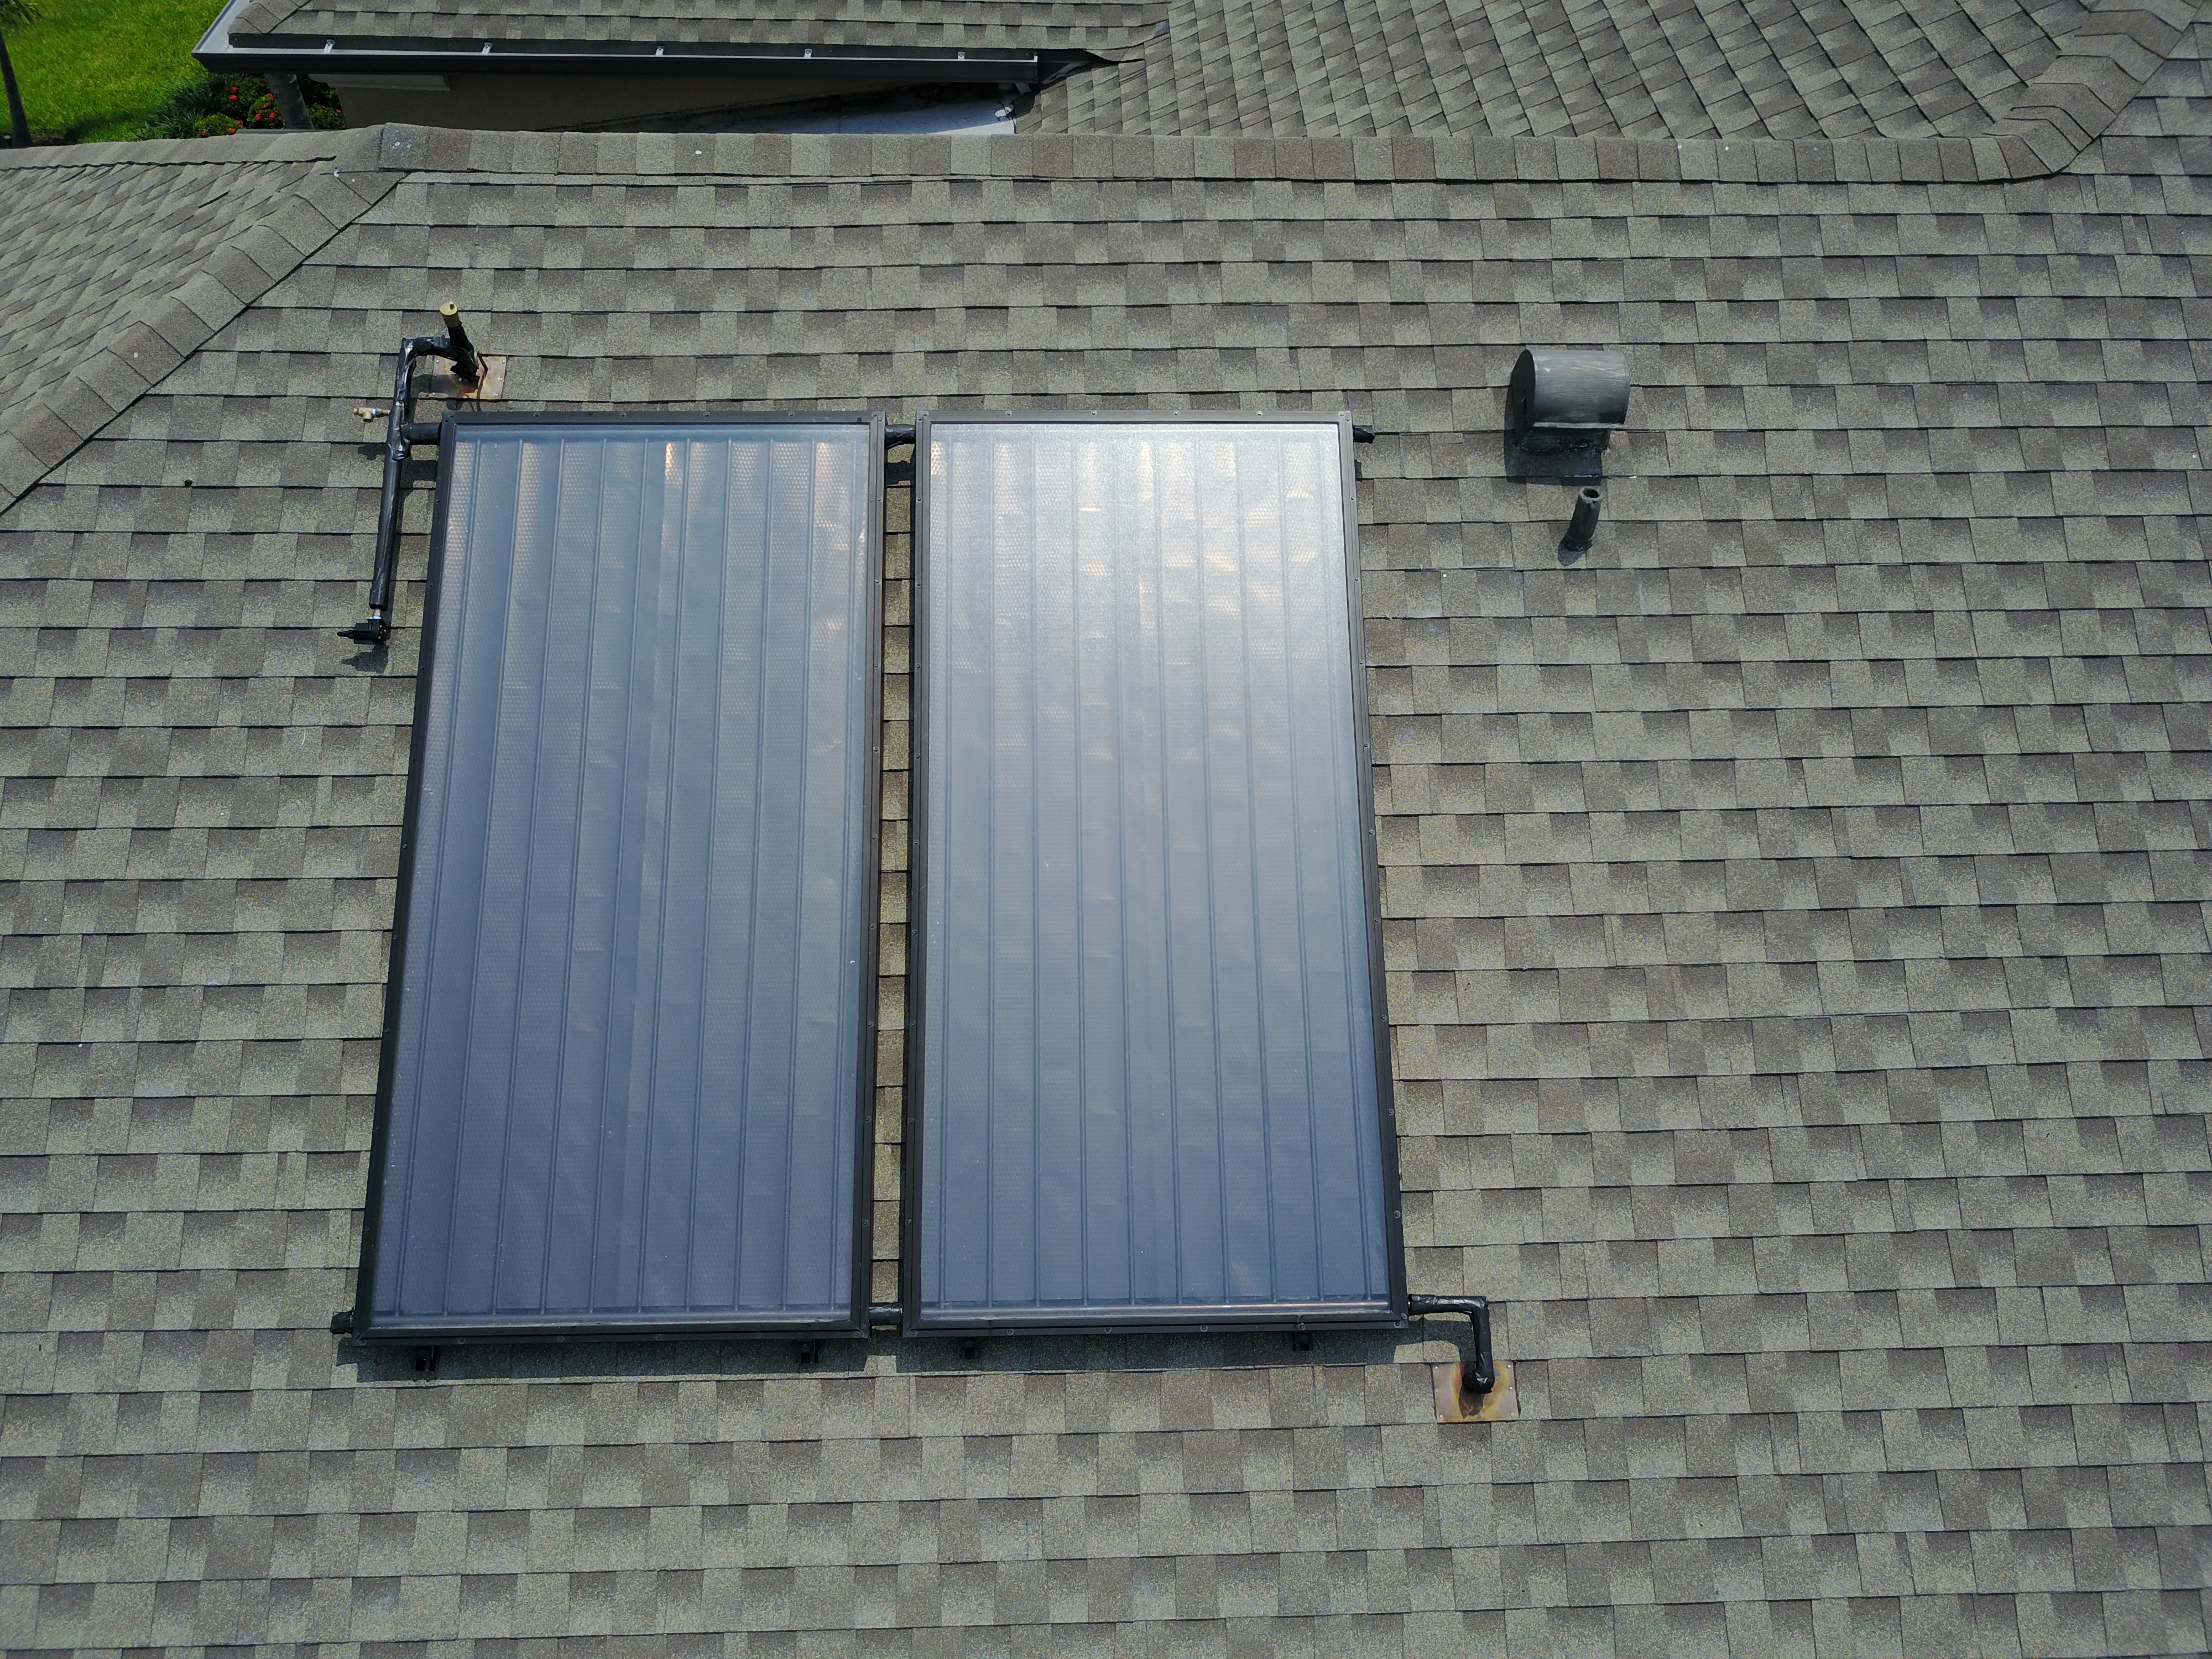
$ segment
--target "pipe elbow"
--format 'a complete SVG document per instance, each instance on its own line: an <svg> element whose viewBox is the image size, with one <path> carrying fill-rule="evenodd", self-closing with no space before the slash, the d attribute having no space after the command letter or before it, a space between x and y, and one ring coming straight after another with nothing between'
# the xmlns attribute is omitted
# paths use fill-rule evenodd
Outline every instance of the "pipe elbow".
<svg viewBox="0 0 2212 1659"><path fill-rule="evenodd" d="M1474 1401L1486 1396L1497 1385L1498 1378L1492 1348L1489 1302L1483 1297L1456 1297L1408 1295L1406 1308L1410 1317L1424 1317L1436 1316L1464 1317L1469 1322L1474 1352L1471 1367L1467 1376L1465 1391Z"/></svg>

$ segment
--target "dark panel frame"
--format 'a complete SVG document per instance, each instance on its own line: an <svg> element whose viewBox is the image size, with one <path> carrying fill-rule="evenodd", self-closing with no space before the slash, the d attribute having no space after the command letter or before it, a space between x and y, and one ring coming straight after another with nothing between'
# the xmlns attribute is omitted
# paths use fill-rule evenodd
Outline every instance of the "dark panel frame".
<svg viewBox="0 0 2212 1659"><path fill-rule="evenodd" d="M903 1335L970 1333L1050 1335L1318 1328L1403 1328L1407 1322L1406 1273L1389 1024L1383 966L1378 843L1375 813L1352 416L1349 413L1201 410L1085 411L1053 410L921 412L916 418L912 545L908 975L902 1170L901 1328ZM1103 1320L1090 1310L926 1313L921 1304L921 1093L927 982L924 933L927 919L928 681L921 665L929 659L928 443L933 425L1159 425L1228 424L1334 425L1339 435L1347 611L1362 836L1389 1313L1347 1310L1337 1304L1273 1304L1248 1310L1139 1305Z"/></svg>
<svg viewBox="0 0 2212 1659"><path fill-rule="evenodd" d="M535 414L518 411L447 413L441 422L436 498L425 593L378 1080L352 1333L358 1342L406 1344L744 1338L866 1337L872 1270L872 1190L881 902L881 802L884 653L884 530L885 423L881 413L805 411L785 413L670 410L649 415L605 411ZM448 531L453 459L460 433L505 427L630 428L668 425L708 426L806 425L865 428L870 434L868 495L871 520L864 553L862 649L866 653L862 889L870 898L859 943L861 983L855 1096L851 1312L846 1319L672 1320L661 1316L463 1327L374 1323L374 1282L386 1172L413 855L417 836L426 708L433 674L441 564Z"/></svg>

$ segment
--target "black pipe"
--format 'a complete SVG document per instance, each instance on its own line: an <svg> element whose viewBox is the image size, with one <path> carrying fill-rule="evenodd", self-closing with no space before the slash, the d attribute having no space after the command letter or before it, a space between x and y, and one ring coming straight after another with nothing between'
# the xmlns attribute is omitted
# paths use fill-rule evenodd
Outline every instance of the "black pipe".
<svg viewBox="0 0 2212 1659"><path fill-rule="evenodd" d="M902 1324L902 1309L897 1304L873 1304L869 1307L865 1321L865 1327L870 1330L897 1328ZM356 1317L354 1310L347 1309L332 1313L329 1323L329 1330L333 1334L345 1335L353 1333ZM801 1346L808 1346L818 1342L821 1339L801 1339Z"/></svg>
<svg viewBox="0 0 2212 1659"><path fill-rule="evenodd" d="M1407 1297L1407 1313L1415 1318L1433 1315L1464 1316L1469 1320L1476 1344L1475 1369L1464 1392L1475 1400L1485 1396L1495 1387L1496 1376L1492 1352L1488 1303L1482 1297L1455 1298L1413 1295ZM901 1328L904 1321L902 1307L894 1304L870 1304L864 1322L867 1330ZM349 1309L333 1313L328 1325L332 1334L351 1334L355 1322L355 1311Z"/></svg>
<svg viewBox="0 0 2212 1659"><path fill-rule="evenodd" d="M1587 486L1579 490L1570 525L1560 544L1560 551L1571 553L1586 552L1592 546L1598 523L1602 498L1601 490L1595 486Z"/></svg>
<svg viewBox="0 0 2212 1659"><path fill-rule="evenodd" d="M393 580L402 473L410 449L411 379L418 358L438 343L428 337L404 337L398 354L392 405L387 415L387 430L368 617L339 632L341 636L372 647L387 642L392 633L388 617Z"/></svg>
<svg viewBox="0 0 2212 1659"><path fill-rule="evenodd" d="M413 444L437 442L440 428L437 422L417 422L412 418L414 397L412 380L418 360L424 356L445 357L453 362L455 382L472 387L481 383L483 363L460 321L457 306L449 301L440 307L447 334L404 337L399 352L388 422L368 617L338 632L341 636L372 648L387 642L391 635L390 613L395 573L403 470Z"/></svg>
<svg viewBox="0 0 2212 1659"><path fill-rule="evenodd" d="M483 365L461 322L457 305L449 301L441 305L440 313L446 331L445 349L442 354L452 360L455 381L473 388L482 380Z"/></svg>
<svg viewBox="0 0 2212 1659"><path fill-rule="evenodd" d="M1471 1401L1485 1398L1496 1387L1497 1376L1492 1350L1489 1304L1485 1297L1457 1297L1409 1295L1406 1302L1409 1316L1455 1316L1468 1319L1475 1347L1472 1375L1466 1377L1462 1393Z"/></svg>
<svg viewBox="0 0 2212 1659"><path fill-rule="evenodd" d="M1114 66L1113 61L1077 46L1027 50L951 46L912 48L794 42L780 46L706 41L646 40L584 42L541 39L331 36L319 29L310 33L232 34L228 47L199 54L208 67L223 75L265 75L272 69L313 76L418 75L460 71L695 76L727 74L925 85L947 82L1023 87L1051 83L1063 66L1070 71Z"/></svg>
<svg viewBox="0 0 2212 1659"><path fill-rule="evenodd" d="M0 81L3 81L9 120L11 144L15 147L26 149L30 146L31 139L27 117L10 58L7 52L4 35L0 35Z"/></svg>

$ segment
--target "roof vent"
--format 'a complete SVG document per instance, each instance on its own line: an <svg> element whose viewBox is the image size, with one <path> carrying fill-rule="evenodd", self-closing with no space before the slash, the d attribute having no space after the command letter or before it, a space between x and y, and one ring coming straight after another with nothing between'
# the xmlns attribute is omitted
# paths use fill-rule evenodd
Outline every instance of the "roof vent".
<svg viewBox="0 0 2212 1659"><path fill-rule="evenodd" d="M1601 457L1612 433L1625 426L1630 389L1629 359L1623 350L1547 349L1524 349L1512 370L1506 398L1506 438L1510 477L1596 477L1601 475Z"/></svg>

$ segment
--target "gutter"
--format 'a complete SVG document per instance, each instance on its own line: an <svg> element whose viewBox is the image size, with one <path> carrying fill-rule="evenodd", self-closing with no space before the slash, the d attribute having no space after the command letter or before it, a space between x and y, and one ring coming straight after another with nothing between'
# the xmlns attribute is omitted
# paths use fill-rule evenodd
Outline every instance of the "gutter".
<svg viewBox="0 0 2212 1659"><path fill-rule="evenodd" d="M428 76L485 72L641 76L728 76L847 81L862 77L908 84L963 82L1041 87L1110 61L1083 49L1024 50L688 42L604 42L234 33L228 25L249 0L233 0L193 52L198 60L217 72Z"/></svg>
<svg viewBox="0 0 2212 1659"><path fill-rule="evenodd" d="M234 19L244 10L251 0L228 0L194 49L191 55L205 63L210 54L220 55L230 50L230 28Z"/></svg>

